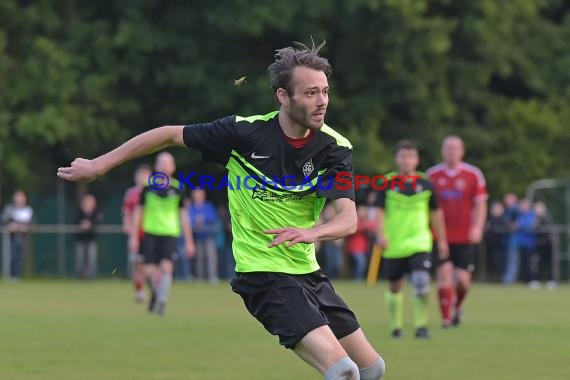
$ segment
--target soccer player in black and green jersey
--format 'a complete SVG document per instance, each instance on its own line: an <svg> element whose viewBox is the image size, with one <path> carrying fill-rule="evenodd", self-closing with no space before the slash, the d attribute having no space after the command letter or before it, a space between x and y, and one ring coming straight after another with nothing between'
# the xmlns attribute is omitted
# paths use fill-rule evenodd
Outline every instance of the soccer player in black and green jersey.
<svg viewBox="0 0 570 380"><path fill-rule="evenodd" d="M438 207L432 184L417 170L419 159L417 148L411 141L403 140L398 144L395 160L399 170L386 174L388 184L377 195L378 216L378 243L383 249L383 261L389 281L389 289L385 295L393 337L398 338L402 337L403 317L403 295L401 291L404 275L408 273L414 289L414 323L416 328L415 337L420 338L429 338L427 304L430 282L430 253L432 249L432 233L430 229L430 223L440 238L438 246L440 256L445 257L449 250L445 237L445 230L442 213Z"/></svg>
<svg viewBox="0 0 570 380"><path fill-rule="evenodd" d="M210 123L182 126L166 126L143 133L114 150L93 160L77 158L69 167L58 169L58 177L74 181L90 181L127 161L171 145L187 146L201 151L203 159L220 163L228 169L229 191L229 207L232 219L233 245L237 276L231 286L243 299L247 309L271 334L278 335L282 345L293 350L299 357L321 372L325 380L379 380L385 371L384 362L365 337L354 314L335 292L327 277L320 271L316 260L314 243L319 240L334 240L354 233L357 221L353 188L341 190L336 181L337 172L352 172L352 147L347 140L324 123L329 97L328 77L332 70L327 60L318 55L319 48L302 46L298 49L290 47L278 50L275 61L269 68L272 87L280 109L267 115L246 117L230 116ZM327 198L333 200L337 215L327 223L315 225ZM243 181L246 176L276 179L268 182L251 180L244 186ZM309 180L314 186L292 186Z"/></svg>
<svg viewBox="0 0 570 380"><path fill-rule="evenodd" d="M145 277L151 294L149 300L148 311L164 314L172 282L175 255L182 254L193 256L195 252L195 248L187 209L184 204L185 193L179 188L177 181L173 179L168 182L168 186L159 189L147 186L143 188L138 205L133 211L133 221L129 244L131 251L136 252L140 250L144 258L145 268ZM155 169L159 173L163 173L169 177L173 175L176 169L174 157L169 152L161 152L156 159ZM185 241L184 252L178 252L178 238L183 235ZM142 247L139 247L139 225L144 233L142 241Z"/></svg>

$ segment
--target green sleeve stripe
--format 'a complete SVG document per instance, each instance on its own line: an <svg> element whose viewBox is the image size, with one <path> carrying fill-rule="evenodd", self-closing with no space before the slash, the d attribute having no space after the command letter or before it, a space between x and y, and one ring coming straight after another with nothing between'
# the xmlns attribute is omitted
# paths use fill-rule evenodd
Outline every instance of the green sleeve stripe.
<svg viewBox="0 0 570 380"><path fill-rule="evenodd" d="M255 121L260 120L267 121L271 119L277 115L279 111L274 111L265 115L256 115L245 117L240 116L236 116L236 122L245 121L252 123Z"/></svg>
<svg viewBox="0 0 570 380"><path fill-rule="evenodd" d="M348 147L346 148L352 149L352 146L349 140L337 132L327 125L325 124L324 123L321 129L322 132L327 134L334 138L339 146Z"/></svg>

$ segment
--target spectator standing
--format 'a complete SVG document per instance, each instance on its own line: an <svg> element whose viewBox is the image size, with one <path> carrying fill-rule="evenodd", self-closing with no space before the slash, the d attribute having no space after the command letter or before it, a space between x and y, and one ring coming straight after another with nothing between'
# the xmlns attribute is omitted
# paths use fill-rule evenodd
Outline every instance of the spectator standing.
<svg viewBox="0 0 570 380"><path fill-rule="evenodd" d="M504 207L502 203L498 201L492 203L490 210L490 214L486 224L485 243L487 256L493 264L493 269L498 273L503 273L506 260L506 245L508 234L508 224L505 216Z"/></svg>
<svg viewBox="0 0 570 380"><path fill-rule="evenodd" d="M321 252L324 259L324 270L328 277L332 279L339 278L343 264L343 239L338 239L336 240L327 240L321 242ZM321 223L326 223L332 219L336 214L334 207L330 202L325 207L321 215Z"/></svg>
<svg viewBox="0 0 570 380"><path fill-rule="evenodd" d="M517 281L520 268L520 260L518 248L516 229L516 221L518 217L518 201L517 196L513 193L507 193L504 197L505 217L507 225L509 231L506 237L507 253L505 269L502 276L502 282L505 284L511 284Z"/></svg>
<svg viewBox="0 0 570 380"><path fill-rule="evenodd" d="M215 284L218 280L218 261L216 245L216 229L219 219L214 205L210 202L206 200L206 192L202 189L197 189L192 191L192 202L189 209L189 213L196 247L196 276L198 280L205 280Z"/></svg>
<svg viewBox="0 0 570 380"><path fill-rule="evenodd" d="M77 220L77 224L79 231L76 235L75 275L80 278L95 279L97 272L97 262L96 225L102 221L102 216L97 210L97 205L96 198L91 194L85 194L81 199Z"/></svg>
<svg viewBox="0 0 570 380"><path fill-rule="evenodd" d="M7 228L10 233L10 280L19 280L22 275L25 237L29 231L29 227L32 221L33 215L33 209L27 205L27 196L23 191L17 190L13 195L12 203L6 206L2 214L2 223L7 225Z"/></svg>
<svg viewBox="0 0 570 380"><path fill-rule="evenodd" d="M368 209L364 206L359 206L357 210L358 220L356 233L346 238L346 249L352 260L353 270L353 278L357 280L364 280L367 264L367 253L369 249L369 234L374 231L375 225L368 218Z"/></svg>
<svg viewBox="0 0 570 380"><path fill-rule="evenodd" d="M547 281L546 285L548 289L552 290L558 287L553 275L553 254L552 237L550 233L546 228L551 224L551 220L544 202L536 202L534 205L534 210L536 218L535 225L537 241L536 244L536 251L539 259L538 274L537 280L544 273Z"/></svg>
<svg viewBox="0 0 570 380"><path fill-rule="evenodd" d="M538 262L535 250L536 246L536 236L535 227L536 217L529 201L525 199L521 199L519 203L519 210L516 222L516 237L518 249L521 257L522 277L523 281L532 289L536 289L541 287L536 278L537 266Z"/></svg>
<svg viewBox="0 0 570 380"><path fill-rule="evenodd" d="M236 263L234 257L233 257L232 242L233 235L232 234L231 217L228 209L225 205L221 205L217 208L219 220L216 231L216 245L218 252L219 261L218 266L218 270L221 276L226 279L231 279L235 277L235 267Z"/></svg>

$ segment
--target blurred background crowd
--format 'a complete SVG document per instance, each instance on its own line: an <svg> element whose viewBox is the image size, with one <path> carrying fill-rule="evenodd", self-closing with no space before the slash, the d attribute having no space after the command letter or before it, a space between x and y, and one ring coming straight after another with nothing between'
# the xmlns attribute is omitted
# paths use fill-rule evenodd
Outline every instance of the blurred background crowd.
<svg viewBox="0 0 570 380"><path fill-rule="evenodd" d="M491 201L483 243L479 246L479 263L483 263L486 279L510 285L521 280L534 290L543 284L552 290L557 286L552 267L558 265L553 260L553 237L548 227L552 222L544 202L533 203L512 193L506 193L502 200ZM235 264L231 247L232 237L229 213L225 203L215 204L207 198L207 191L198 189L190 192L186 202L186 209L190 216L196 248L196 256L190 258L183 254L184 240L180 237L179 252L175 261L175 279L182 281L203 281L214 283L233 276ZM376 241L377 210L374 206L376 193L367 191L358 207L358 227L356 233L344 239L317 243L317 257L325 273L332 278L349 278L361 281L366 278L371 252ZM76 278L95 279L98 274L97 226L104 222L104 217L97 205L97 197L92 194L84 194L76 208L76 231L73 236L75 248L73 267ZM34 220L32 207L28 205L26 194L18 189L13 195L12 202L4 206L1 219L10 236L11 279L21 279L25 258L31 259L32 253L25 250L30 248L28 231ZM324 222L336 215L332 204L327 204L321 216L321 221ZM35 246L34 250L41 250L42 246ZM126 244L123 252L126 258Z"/></svg>

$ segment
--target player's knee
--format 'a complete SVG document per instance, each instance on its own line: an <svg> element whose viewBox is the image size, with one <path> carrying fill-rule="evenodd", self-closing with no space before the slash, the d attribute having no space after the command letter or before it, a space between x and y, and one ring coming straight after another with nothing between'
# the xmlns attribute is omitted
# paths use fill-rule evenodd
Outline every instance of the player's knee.
<svg viewBox="0 0 570 380"><path fill-rule="evenodd" d="M386 369L385 362L379 355L377 361L371 366L364 369L360 370L360 380L380 380L384 374Z"/></svg>
<svg viewBox="0 0 570 380"><path fill-rule="evenodd" d="M358 367L347 355L339 360L335 363L326 371L324 379L327 380L360 380Z"/></svg>
<svg viewBox="0 0 570 380"><path fill-rule="evenodd" d="M411 281L413 285L414 289L414 294L418 296L422 296L429 293L430 285L430 276L428 272L423 270L415 270L417 271L412 271L411 276Z"/></svg>

